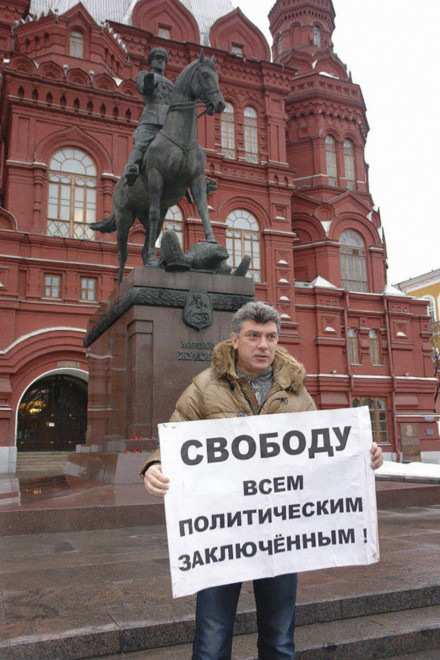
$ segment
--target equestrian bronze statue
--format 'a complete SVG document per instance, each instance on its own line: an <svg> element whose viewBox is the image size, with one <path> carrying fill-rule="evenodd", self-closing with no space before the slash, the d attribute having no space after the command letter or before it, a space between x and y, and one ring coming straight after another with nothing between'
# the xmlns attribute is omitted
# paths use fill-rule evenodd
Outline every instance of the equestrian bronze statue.
<svg viewBox="0 0 440 660"><path fill-rule="evenodd" d="M188 65L178 76L171 95L169 109L162 127L144 154L139 176L132 186L128 185L126 176L121 177L115 188L111 217L90 225L94 229L106 233L117 232L119 267L119 284L122 280L127 254L128 233L137 217L146 230L145 242L141 252L144 266L157 266L155 244L160 234L168 208L178 203L189 189L195 202L203 224L206 242L216 243L208 212L206 196L206 157L197 139L197 110L201 100L208 115L224 112L225 104L219 85L213 57L208 60L202 51L199 59Z"/></svg>

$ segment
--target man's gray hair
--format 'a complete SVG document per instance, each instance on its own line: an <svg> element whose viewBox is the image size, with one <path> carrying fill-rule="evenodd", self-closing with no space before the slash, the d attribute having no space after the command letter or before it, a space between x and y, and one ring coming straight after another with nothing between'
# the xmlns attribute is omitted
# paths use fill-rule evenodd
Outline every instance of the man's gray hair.
<svg viewBox="0 0 440 660"><path fill-rule="evenodd" d="M280 332L281 320L279 312L271 306L265 303L258 301L253 301L247 303L236 312L233 317L231 327L233 333L238 336L243 325L246 320L251 320L262 324L270 322L275 322L278 333Z"/></svg>

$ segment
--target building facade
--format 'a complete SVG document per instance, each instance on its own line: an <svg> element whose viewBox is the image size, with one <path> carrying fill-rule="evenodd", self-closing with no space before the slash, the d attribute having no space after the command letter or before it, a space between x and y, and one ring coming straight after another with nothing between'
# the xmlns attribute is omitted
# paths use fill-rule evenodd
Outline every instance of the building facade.
<svg viewBox="0 0 440 660"><path fill-rule="evenodd" d="M440 414L440 269L436 269L431 271L398 283L396 286L406 294L424 300L427 305L428 315L430 319L430 325L432 334L430 342L432 347L433 369L434 374L438 379L437 387L434 398L436 412Z"/></svg>
<svg viewBox="0 0 440 660"><path fill-rule="evenodd" d="M440 320L440 268L401 282L396 285L404 293L415 297L424 299L428 305L428 315L430 319L431 325L435 326Z"/></svg>
<svg viewBox="0 0 440 660"><path fill-rule="evenodd" d="M89 0L76 4L71 0L0 0L1 102L0 296L2 300L0 344L0 471L14 470L17 452L71 449L84 440L87 363L82 343L88 318L117 285L117 254L114 234L95 235L88 225L111 214L113 189L124 169L143 102L133 83L152 46L166 47L170 57L166 75L173 81L184 66L199 56L201 44L208 56L214 55L226 106L223 115L199 119L199 139L207 154L207 175L216 179L219 188L208 198L217 239L228 247L233 266L249 253L258 297L275 305L282 315L282 343L308 367L308 388L320 408L369 405L375 437L389 458L424 457L440 461L440 446L432 403L436 383L432 370L429 321L425 304L386 284L386 246L380 216L370 196L364 150L368 129L363 95L332 48L335 12L331 0L277 0L269 15L273 50L257 27L227 0L182 0ZM179 235L185 249L204 236L196 209L186 199L169 211L167 222ZM128 269L141 265L142 228L135 224L130 233Z"/></svg>

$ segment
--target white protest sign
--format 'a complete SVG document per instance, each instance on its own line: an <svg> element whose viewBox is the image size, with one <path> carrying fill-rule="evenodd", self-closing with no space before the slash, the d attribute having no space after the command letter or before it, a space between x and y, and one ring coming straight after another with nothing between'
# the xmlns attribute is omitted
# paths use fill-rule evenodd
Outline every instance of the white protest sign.
<svg viewBox="0 0 440 660"><path fill-rule="evenodd" d="M368 407L161 424L159 430L163 474L170 478L170 486L165 498L165 505L171 573L174 597L192 594L206 587L327 567L374 563L379 560L375 487L371 458L372 433Z"/></svg>

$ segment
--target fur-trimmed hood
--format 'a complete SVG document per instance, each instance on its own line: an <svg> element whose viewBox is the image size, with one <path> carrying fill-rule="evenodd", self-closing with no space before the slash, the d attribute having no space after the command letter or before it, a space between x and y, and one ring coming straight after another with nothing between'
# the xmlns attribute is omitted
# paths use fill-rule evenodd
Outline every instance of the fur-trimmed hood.
<svg viewBox="0 0 440 660"><path fill-rule="evenodd" d="M297 393L303 384L306 372L304 366L288 353L288 351L280 346L277 346L273 365L273 379L285 390L290 390ZM230 340L226 340L214 346L212 357L212 373L215 378L227 378L230 382L238 378L236 371L236 350L234 349Z"/></svg>
<svg viewBox="0 0 440 660"><path fill-rule="evenodd" d="M179 422L214 419L231 418L243 415L293 413L316 409L314 402L303 384L305 373L304 367L283 348L277 346L273 366L274 385L260 408L254 394L252 397L252 386L238 378L235 366L236 351L233 349L231 341L227 340L214 346L211 368L206 369L197 375L179 398L171 418L171 422ZM142 475L151 463L160 459L160 453L158 449L149 459L141 470ZM251 398L256 399L253 405Z"/></svg>

